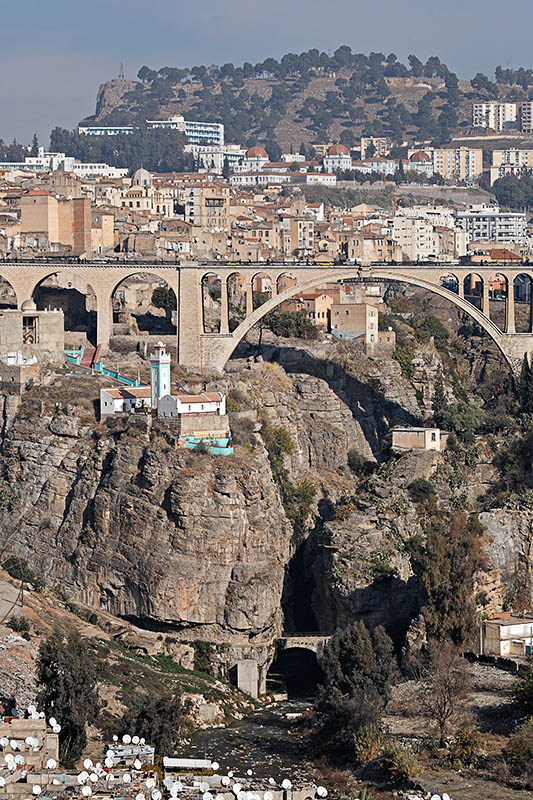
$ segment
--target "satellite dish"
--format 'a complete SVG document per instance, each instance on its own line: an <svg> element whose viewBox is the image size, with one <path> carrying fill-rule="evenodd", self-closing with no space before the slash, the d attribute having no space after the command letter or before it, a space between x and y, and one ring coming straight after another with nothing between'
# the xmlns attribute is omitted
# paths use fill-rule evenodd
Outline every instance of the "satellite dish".
<svg viewBox="0 0 533 800"><path fill-rule="evenodd" d="M321 798L326 798L328 794L328 792L326 788L322 786L319 786L316 791L316 794Z"/></svg>
<svg viewBox="0 0 533 800"><path fill-rule="evenodd" d="M90 786L86 785L87 786L83 786L82 791L82 795L87 797L92 795L92 790Z"/></svg>
<svg viewBox="0 0 533 800"><path fill-rule="evenodd" d="M269 791L266 791L264 794L264 800L273 800L273 793Z"/></svg>
<svg viewBox="0 0 533 800"><path fill-rule="evenodd" d="M53 717L52 716L49 720L49 724L52 728L57 724L57 720Z"/></svg>
<svg viewBox="0 0 533 800"><path fill-rule="evenodd" d="M32 793L35 795L39 795L41 792L42 791L41 786L37 785L34 785L32 789Z"/></svg>
<svg viewBox="0 0 533 800"><path fill-rule="evenodd" d="M0 777L0 787L3 788L6 784L5 778L1 776Z"/></svg>
<svg viewBox="0 0 533 800"><path fill-rule="evenodd" d="M107 758L112 757L115 755L114 750L110 749L109 748L106 752L106 756Z"/></svg>
<svg viewBox="0 0 533 800"><path fill-rule="evenodd" d="M292 786L292 784L290 780L288 779L284 779L281 785L284 790L290 790Z"/></svg>
<svg viewBox="0 0 533 800"><path fill-rule="evenodd" d="M11 740L10 742L10 746L12 750L14 750L18 749L18 744L16 740Z"/></svg>
<svg viewBox="0 0 533 800"><path fill-rule="evenodd" d="M29 736L25 738L25 743L31 746L33 742L33 737Z"/></svg>
<svg viewBox="0 0 533 800"><path fill-rule="evenodd" d="M112 768L114 764L114 762L112 758L107 756L104 762L105 767L110 768Z"/></svg>
<svg viewBox="0 0 533 800"><path fill-rule="evenodd" d="M451 800L450 796L446 793L443 793L442 798L442 800Z"/></svg>
<svg viewBox="0 0 533 800"><path fill-rule="evenodd" d="M135 759L134 764L134 766L136 770L140 770L142 766L142 764L140 760L139 759Z"/></svg>
<svg viewBox="0 0 533 800"><path fill-rule="evenodd" d="M239 795L242 789L242 787L240 784L236 783L232 788L232 790L235 795Z"/></svg>
<svg viewBox="0 0 533 800"><path fill-rule="evenodd" d="M52 785L60 785L60 781L56 778L55 777L52 781Z"/></svg>
<svg viewBox="0 0 533 800"><path fill-rule="evenodd" d="M211 766L214 771L216 772L219 768L219 764L216 762L212 762Z"/></svg>
<svg viewBox="0 0 533 800"><path fill-rule="evenodd" d="M0 740L0 745L4 748L8 746L9 744L9 739L6 737L1 737Z"/></svg>
<svg viewBox="0 0 533 800"><path fill-rule="evenodd" d="M98 775L95 773L91 773L89 777L89 779L91 782L92 783L96 783L98 780Z"/></svg>
<svg viewBox="0 0 533 800"><path fill-rule="evenodd" d="M140 738L139 743L142 745L144 745L146 740L144 739L146 738Z"/></svg>
<svg viewBox="0 0 533 800"><path fill-rule="evenodd" d="M118 742L118 737L117 735L113 735L113 740L114 742Z"/></svg>
<svg viewBox="0 0 533 800"><path fill-rule="evenodd" d="M57 724L52 729L54 733L59 734L61 730L61 725Z"/></svg>
<svg viewBox="0 0 533 800"><path fill-rule="evenodd" d="M202 800L213 800L213 795L211 792L207 791L204 794L203 792Z"/></svg>
<svg viewBox="0 0 533 800"><path fill-rule="evenodd" d="M34 749L38 749L39 747L39 742L38 738L34 737L32 743L33 750Z"/></svg>
<svg viewBox="0 0 533 800"><path fill-rule="evenodd" d="M234 771L229 771L228 773L228 777L232 778L234 773L232 772Z"/></svg>
<svg viewBox="0 0 533 800"><path fill-rule="evenodd" d="M145 800L145 795L142 793L140 793L136 795L135 800Z"/></svg>
<svg viewBox="0 0 533 800"><path fill-rule="evenodd" d="M147 788L152 789L156 786L156 782L155 779L150 777L146 780L145 784Z"/></svg>
<svg viewBox="0 0 533 800"><path fill-rule="evenodd" d="M17 765L22 765L24 762L24 757L21 755L17 755L14 760Z"/></svg>
<svg viewBox="0 0 533 800"><path fill-rule="evenodd" d="M176 781L173 788L175 788L178 792L183 790L183 783L182 785L181 781Z"/></svg>
<svg viewBox="0 0 533 800"><path fill-rule="evenodd" d="M30 715L36 712L36 706L32 704L30 704L27 708L27 710Z"/></svg>
<svg viewBox="0 0 533 800"><path fill-rule="evenodd" d="M209 784L206 782L201 782L199 786L199 790L201 793L205 793L209 791Z"/></svg>
<svg viewBox="0 0 533 800"><path fill-rule="evenodd" d="M136 735L132 737L132 743L138 745L140 740L139 736Z"/></svg>
<svg viewBox="0 0 533 800"><path fill-rule="evenodd" d="M441 799L440 795L436 794L433 794L431 798L431 800L441 800Z"/></svg>
<svg viewBox="0 0 533 800"><path fill-rule="evenodd" d="M122 740L124 744L130 744L131 742L131 737L129 734L125 734L124 736L123 734Z"/></svg>
<svg viewBox="0 0 533 800"><path fill-rule="evenodd" d="M154 789L151 793L151 799L154 800L161 800L162 795L160 790L158 789Z"/></svg>
<svg viewBox="0 0 533 800"><path fill-rule="evenodd" d="M37 720L41 718L39 713L37 712L36 712L32 714L31 717L32 720Z"/></svg>
<svg viewBox="0 0 533 800"><path fill-rule="evenodd" d="M124 773L123 776L123 781L124 783L128 783L131 782L131 775L128 773Z"/></svg>
<svg viewBox="0 0 533 800"><path fill-rule="evenodd" d="M93 763L91 759L85 759L83 763L84 768L87 769L87 770L92 768L93 767Z"/></svg>
<svg viewBox="0 0 533 800"><path fill-rule="evenodd" d="M40 713L39 711L39 718L43 719L45 718L45 714L42 710Z"/></svg>
<svg viewBox="0 0 533 800"><path fill-rule="evenodd" d="M274 778L270 777L268 779L268 783L272 785L275 785L275 781Z"/></svg>
<svg viewBox="0 0 533 800"><path fill-rule="evenodd" d="M230 777L228 776L224 776L221 778L221 782L223 786L229 786L230 782Z"/></svg>
<svg viewBox="0 0 533 800"><path fill-rule="evenodd" d="M49 769L54 769L57 767L57 763L55 759L51 758L49 759L48 759L46 763L46 767Z"/></svg>
<svg viewBox="0 0 533 800"><path fill-rule="evenodd" d="M247 771L247 775L250 776L252 776L253 773L251 769L248 769Z"/></svg>

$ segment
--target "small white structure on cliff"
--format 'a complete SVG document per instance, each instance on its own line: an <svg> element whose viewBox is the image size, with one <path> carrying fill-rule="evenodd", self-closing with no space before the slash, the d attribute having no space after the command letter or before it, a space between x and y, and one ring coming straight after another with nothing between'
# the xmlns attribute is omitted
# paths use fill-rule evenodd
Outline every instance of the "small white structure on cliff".
<svg viewBox="0 0 533 800"><path fill-rule="evenodd" d="M445 445L445 438L441 436L441 431L437 428L398 427L392 430L392 450L399 452L414 450L433 450L440 451L444 449Z"/></svg>

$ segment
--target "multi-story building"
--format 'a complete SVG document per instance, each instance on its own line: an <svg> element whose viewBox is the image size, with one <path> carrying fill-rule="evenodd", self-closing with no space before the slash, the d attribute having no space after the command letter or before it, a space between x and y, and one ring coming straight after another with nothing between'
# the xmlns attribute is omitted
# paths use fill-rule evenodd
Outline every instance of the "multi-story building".
<svg viewBox="0 0 533 800"><path fill-rule="evenodd" d="M526 101L519 104L519 109L518 113L520 129L523 132L529 133L533 131L533 101Z"/></svg>
<svg viewBox="0 0 533 800"><path fill-rule="evenodd" d="M428 220L397 215L393 219L392 239L400 247L405 259L412 262L425 261L436 256L438 251L438 238L435 233L433 224Z"/></svg>
<svg viewBox="0 0 533 800"><path fill-rule="evenodd" d="M379 157L386 157L390 151L390 147L388 141L385 137L374 137L370 136L368 137L361 137L360 142L360 149L361 159L364 160L367 156L367 151L370 146L374 146L374 151L373 155Z"/></svg>
<svg viewBox="0 0 533 800"><path fill-rule="evenodd" d="M150 129L171 129L184 133L189 143L194 144L207 144L224 145L224 124L216 123L186 120L182 115L177 115L165 120L146 120L146 126ZM113 136L123 134L131 134L137 129L133 126L115 126L97 125L95 126L79 126L77 132L81 135L104 136Z"/></svg>
<svg viewBox="0 0 533 800"><path fill-rule="evenodd" d="M352 167L352 160L348 149L343 144L335 144L330 147L323 159L323 165L326 172L332 173L338 170L350 170Z"/></svg>
<svg viewBox="0 0 533 800"><path fill-rule="evenodd" d="M488 241L510 242L525 244L527 239L526 226L526 214L519 212L503 212L496 206L488 206L481 204L470 206L467 211L457 213L457 227L467 232L471 241L479 240Z"/></svg>
<svg viewBox="0 0 533 800"><path fill-rule="evenodd" d="M529 150L513 148L503 150L494 150L492 154L492 165L490 169L490 182L491 186L497 179L510 175L520 175L533 170L533 150Z"/></svg>
<svg viewBox="0 0 533 800"><path fill-rule="evenodd" d="M99 177L118 178L125 177L128 173L127 169L116 168L103 163L82 163L72 157L68 157L63 153L48 152L41 146L37 156L26 156L24 162L6 162L0 163L0 170L22 170L37 173L50 172L58 170L72 173L79 177Z"/></svg>
<svg viewBox="0 0 533 800"><path fill-rule="evenodd" d="M407 150L409 162L416 153L426 153L433 161L433 172L439 174L446 180L454 180L475 181L483 172L483 153L482 149L463 147L447 149L423 148Z"/></svg>
<svg viewBox="0 0 533 800"><path fill-rule="evenodd" d="M488 101L486 102L474 103L472 107L472 123L474 127L488 128L494 130L499 131L516 126L517 118L517 103L506 103L495 101Z"/></svg>
<svg viewBox="0 0 533 800"><path fill-rule="evenodd" d="M305 216L287 216L281 219L281 238L283 255L288 256L307 256L312 254L314 250L314 243L315 223L314 218Z"/></svg>
<svg viewBox="0 0 533 800"><path fill-rule="evenodd" d="M45 233L48 237L49 246L54 245L59 245L70 248L80 254L91 251L91 211L90 200L82 197L74 198L59 198L44 191L33 190L26 194L22 195L19 202L20 212L20 233Z"/></svg>
<svg viewBox="0 0 533 800"><path fill-rule="evenodd" d="M330 317L330 311L333 301L331 297L327 294L318 292L319 293L307 293L298 296L281 304L281 310L293 312L305 311L310 320L316 325L325 327L329 327Z"/></svg>
<svg viewBox="0 0 533 800"><path fill-rule="evenodd" d="M185 222L196 225L205 230L212 232L229 230L229 210L230 190L228 186L214 182L207 182L198 185L185 187L180 193L179 202L183 209L183 215Z"/></svg>
<svg viewBox="0 0 533 800"><path fill-rule="evenodd" d="M185 146L184 151L193 155L197 162L198 167L215 173L219 175L222 173L226 160L232 170L245 156L247 152L238 145L234 144L220 145L211 145L189 144Z"/></svg>

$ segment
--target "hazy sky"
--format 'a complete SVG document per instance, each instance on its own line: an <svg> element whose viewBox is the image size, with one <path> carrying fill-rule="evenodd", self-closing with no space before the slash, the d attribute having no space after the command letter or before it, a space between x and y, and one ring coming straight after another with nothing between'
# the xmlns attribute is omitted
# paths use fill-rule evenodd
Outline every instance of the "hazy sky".
<svg viewBox="0 0 533 800"><path fill-rule="evenodd" d="M470 77L478 71L492 75L495 65L531 67L532 0L336 0L332 3L317 0L121 0L0 0L0 138L7 142L14 137L28 143L35 130L44 144L54 124L73 128L81 118L94 112L96 92L100 83L118 75L121 60L128 78L134 78L140 66L191 66L197 64L258 62L269 56L279 57L288 52L301 52L313 47L328 51L347 43L355 52L394 52L403 60L411 52L424 59L435 53L462 77Z"/></svg>

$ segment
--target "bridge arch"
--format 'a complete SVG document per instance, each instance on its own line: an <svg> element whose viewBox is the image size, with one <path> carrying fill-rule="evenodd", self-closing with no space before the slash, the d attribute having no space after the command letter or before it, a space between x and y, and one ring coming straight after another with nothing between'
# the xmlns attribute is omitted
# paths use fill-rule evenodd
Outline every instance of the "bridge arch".
<svg viewBox="0 0 533 800"><path fill-rule="evenodd" d="M109 303L111 307L112 322L123 325L125 335L150 334L159 336L164 335L176 335L176 329L172 317L177 308L177 298L176 291L169 279L153 271L144 271L141 267L135 271L116 278L109 292ZM154 292L160 289L164 291L158 297L154 298ZM154 306L160 310L154 313Z"/></svg>
<svg viewBox="0 0 533 800"><path fill-rule="evenodd" d="M62 310L64 315L64 331L72 336L64 338L66 345L84 346L83 334L85 334L86 342L95 345L97 332L97 296L95 288L86 274L73 268L63 268L43 275L35 281L29 298L24 298L23 302L29 299L33 300L38 310L44 310L49 308ZM81 340L74 338L74 333L82 336Z"/></svg>
<svg viewBox="0 0 533 800"><path fill-rule="evenodd" d="M359 270L347 271L345 267L342 271L333 269L326 274L317 272L311 277L285 289L257 308L235 329L231 336L227 336L216 350L216 355L209 365L222 370L236 347L249 330L266 315L286 300L307 292L325 280L329 283L341 280L360 279L366 276ZM410 275L400 271L393 271L386 269L372 269L372 280L377 280L405 283L430 291L448 300L472 317L493 340L512 368L515 366L509 352L505 349L504 332L479 309L470 302L451 290L418 276Z"/></svg>

